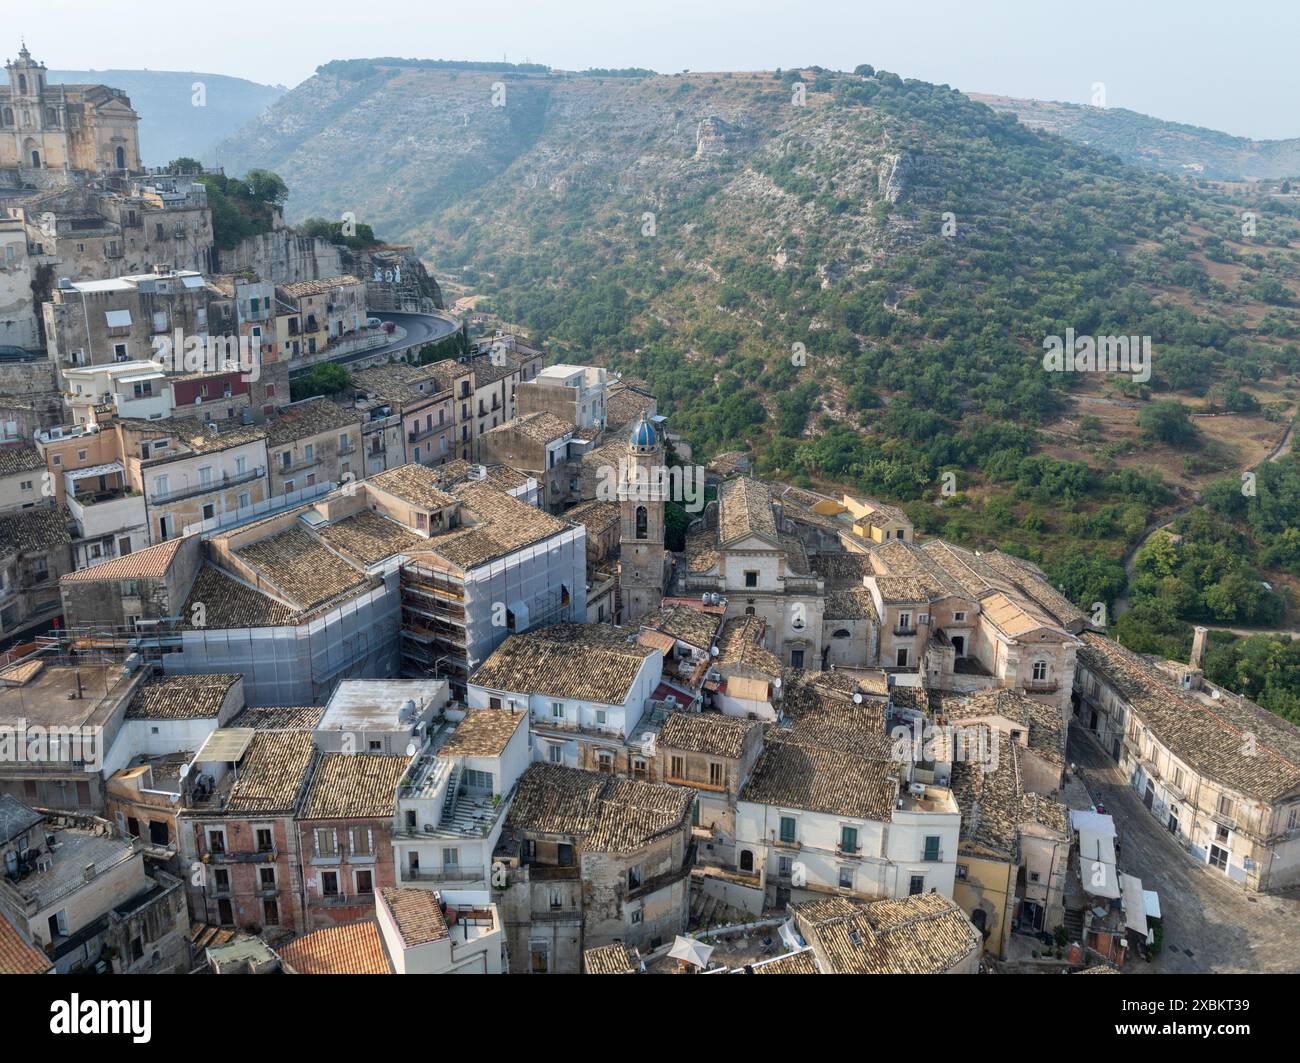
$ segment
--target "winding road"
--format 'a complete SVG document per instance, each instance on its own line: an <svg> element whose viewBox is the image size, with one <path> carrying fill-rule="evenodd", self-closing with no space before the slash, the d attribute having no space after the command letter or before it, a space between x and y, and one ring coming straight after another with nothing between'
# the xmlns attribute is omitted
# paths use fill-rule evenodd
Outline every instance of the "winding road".
<svg viewBox="0 0 1300 1063"><path fill-rule="evenodd" d="M450 315L395 312L373 312L371 316L376 316L385 321L391 321L405 333L402 337L382 346L358 350L328 361L338 365L385 355L398 354L445 338L461 328L461 322ZM313 365L306 365L291 371L291 376L308 371Z"/></svg>

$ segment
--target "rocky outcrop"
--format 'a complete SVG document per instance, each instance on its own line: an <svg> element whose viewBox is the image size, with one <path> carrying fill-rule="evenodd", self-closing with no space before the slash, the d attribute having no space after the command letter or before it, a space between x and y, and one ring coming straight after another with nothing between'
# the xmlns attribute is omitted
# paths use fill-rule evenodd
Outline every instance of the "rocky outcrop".
<svg viewBox="0 0 1300 1063"><path fill-rule="evenodd" d="M428 312L434 309L445 309L441 288L425 267L412 246L389 246L354 252L342 247L344 272L355 274L367 283L367 309L378 311Z"/></svg>
<svg viewBox="0 0 1300 1063"><path fill-rule="evenodd" d="M899 153L882 158L878 171L878 188L880 196L891 204L896 203L905 194L914 166L911 156L906 153Z"/></svg>
<svg viewBox="0 0 1300 1063"><path fill-rule="evenodd" d="M717 157L725 154L741 141L743 137L742 131L719 117L710 115L700 119L696 132L696 145L695 158Z"/></svg>

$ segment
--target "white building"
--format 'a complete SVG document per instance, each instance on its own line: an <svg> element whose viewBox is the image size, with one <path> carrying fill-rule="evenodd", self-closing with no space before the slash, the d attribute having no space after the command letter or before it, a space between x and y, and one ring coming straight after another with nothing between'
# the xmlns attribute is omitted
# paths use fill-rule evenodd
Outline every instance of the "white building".
<svg viewBox="0 0 1300 1063"><path fill-rule="evenodd" d="M937 786L900 787L896 773L902 765L789 740L776 740L767 747L738 798L736 816L736 866L741 873L754 875L779 907L812 894L839 893L896 898L933 891L952 897L960 824L960 813L949 789Z"/></svg>
<svg viewBox="0 0 1300 1063"><path fill-rule="evenodd" d="M376 901L376 915L387 952L395 972L399 974L502 974L505 970L503 951L505 936L500 915L488 892L476 890L445 891L438 893L416 889L386 888L379 891Z"/></svg>

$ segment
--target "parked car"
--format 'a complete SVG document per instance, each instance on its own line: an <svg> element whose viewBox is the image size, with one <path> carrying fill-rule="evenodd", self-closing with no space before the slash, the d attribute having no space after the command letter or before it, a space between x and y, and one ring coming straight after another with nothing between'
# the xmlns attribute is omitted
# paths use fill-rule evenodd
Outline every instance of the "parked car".
<svg viewBox="0 0 1300 1063"><path fill-rule="evenodd" d="M377 317L368 317L365 323L367 328L374 329L381 327L381 319Z"/></svg>
<svg viewBox="0 0 1300 1063"><path fill-rule="evenodd" d="M393 321L384 321L382 324L382 330L386 333L391 334L397 329Z"/></svg>

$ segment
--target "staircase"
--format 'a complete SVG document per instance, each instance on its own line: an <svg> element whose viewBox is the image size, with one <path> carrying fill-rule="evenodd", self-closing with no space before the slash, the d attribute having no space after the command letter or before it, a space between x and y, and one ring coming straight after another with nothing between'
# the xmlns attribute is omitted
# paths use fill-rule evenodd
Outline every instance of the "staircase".
<svg viewBox="0 0 1300 1063"><path fill-rule="evenodd" d="M458 796L461 777L461 766L455 765L450 774L445 798L440 819L440 824L445 824L454 817Z"/></svg>
<svg viewBox="0 0 1300 1063"><path fill-rule="evenodd" d="M1084 932L1083 911L1078 909L1068 909L1064 909L1063 924L1068 934L1068 941L1082 944L1084 940Z"/></svg>

